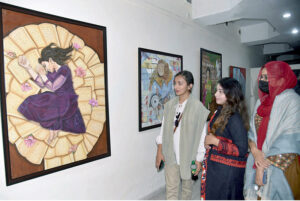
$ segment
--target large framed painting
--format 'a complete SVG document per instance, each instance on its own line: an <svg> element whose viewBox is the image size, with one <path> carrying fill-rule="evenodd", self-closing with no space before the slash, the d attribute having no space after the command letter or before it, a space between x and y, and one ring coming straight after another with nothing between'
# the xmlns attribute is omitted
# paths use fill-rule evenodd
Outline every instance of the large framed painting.
<svg viewBox="0 0 300 201"><path fill-rule="evenodd" d="M244 96L246 95L246 70L245 68L230 66L229 69L229 76L232 78L236 79L241 85Z"/></svg>
<svg viewBox="0 0 300 201"><path fill-rule="evenodd" d="M13 184L44 175L106 157L111 156L110 144L107 82L106 27L86 23L51 15L1 3L0 7L1 13L1 54L0 58L1 66L1 95L2 127L6 173L6 181L7 185Z"/></svg>
<svg viewBox="0 0 300 201"><path fill-rule="evenodd" d="M217 82L222 78L222 54L218 53L201 48L200 51L200 99L203 104L210 110L211 106L216 89Z"/></svg>
<svg viewBox="0 0 300 201"><path fill-rule="evenodd" d="M295 88L294 88L296 92L300 95L300 69L294 69L293 71L295 74L297 78L297 84Z"/></svg>
<svg viewBox="0 0 300 201"><path fill-rule="evenodd" d="M139 131L143 131L148 129L155 128L161 126L162 119L163 115L164 104L169 100L175 96L173 85L174 76L179 72L182 71L183 58L182 56L168 53L157 51L141 48L138 49L139 75Z"/></svg>

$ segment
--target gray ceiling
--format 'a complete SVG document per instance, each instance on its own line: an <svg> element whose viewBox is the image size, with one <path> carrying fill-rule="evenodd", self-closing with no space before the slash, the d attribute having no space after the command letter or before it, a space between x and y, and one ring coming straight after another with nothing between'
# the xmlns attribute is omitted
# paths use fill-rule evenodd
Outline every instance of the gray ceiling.
<svg viewBox="0 0 300 201"><path fill-rule="evenodd" d="M170 12L177 16L193 21L201 26L204 26L215 33L229 35L235 40L249 46L257 46L261 47L268 60L293 60L293 63L300 63L300 0L190 0L175 0L141 0L141 2L155 7L164 12ZM285 19L281 16L288 11L292 14L289 19ZM295 35L291 34L292 28L298 28L299 33Z"/></svg>
<svg viewBox="0 0 300 201"><path fill-rule="evenodd" d="M281 54L288 52L295 55L299 54L300 42L300 0L208 0L192 0L193 14L193 20L201 25L212 27L218 27L218 29L223 27L224 31L228 31L238 34L241 42L249 46L260 45L264 48L264 54ZM292 16L288 19L285 19L281 16L286 12L290 12ZM291 33L292 28L297 28L299 31L296 35Z"/></svg>

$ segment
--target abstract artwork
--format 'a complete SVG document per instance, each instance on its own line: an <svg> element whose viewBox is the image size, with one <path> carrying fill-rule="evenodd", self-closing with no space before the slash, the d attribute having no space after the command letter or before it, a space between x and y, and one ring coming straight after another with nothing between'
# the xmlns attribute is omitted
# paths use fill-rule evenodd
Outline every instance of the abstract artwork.
<svg viewBox="0 0 300 201"><path fill-rule="evenodd" d="M216 91L216 87L217 83L222 77L222 55L218 53L214 52L201 48L200 51L200 99L203 104L209 109L211 108L210 105L212 103L214 95Z"/></svg>
<svg viewBox="0 0 300 201"><path fill-rule="evenodd" d="M295 88L294 88L297 94L298 93L300 96L300 69L294 69L293 71L295 74L297 78L297 84Z"/></svg>
<svg viewBox="0 0 300 201"><path fill-rule="evenodd" d="M246 70L245 68L230 66L229 69L229 76L232 78L236 79L241 85L244 96L246 95Z"/></svg>
<svg viewBox="0 0 300 201"><path fill-rule="evenodd" d="M141 131L157 127L161 125L163 114L164 104L169 100L175 96L173 85L174 76L179 72L182 71L182 56L168 53L145 49L139 48L138 52L139 56L139 131Z"/></svg>

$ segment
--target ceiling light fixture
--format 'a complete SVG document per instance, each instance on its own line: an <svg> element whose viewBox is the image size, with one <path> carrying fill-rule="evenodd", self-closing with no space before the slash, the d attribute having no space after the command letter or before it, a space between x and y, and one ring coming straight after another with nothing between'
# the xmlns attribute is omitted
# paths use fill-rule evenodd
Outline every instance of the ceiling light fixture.
<svg viewBox="0 0 300 201"><path fill-rule="evenodd" d="M292 34L297 34L299 32L297 28L293 28L295 29L292 29Z"/></svg>
<svg viewBox="0 0 300 201"><path fill-rule="evenodd" d="M282 15L284 19L285 17L286 19L291 17L291 13L287 12L288 13L285 13Z"/></svg>

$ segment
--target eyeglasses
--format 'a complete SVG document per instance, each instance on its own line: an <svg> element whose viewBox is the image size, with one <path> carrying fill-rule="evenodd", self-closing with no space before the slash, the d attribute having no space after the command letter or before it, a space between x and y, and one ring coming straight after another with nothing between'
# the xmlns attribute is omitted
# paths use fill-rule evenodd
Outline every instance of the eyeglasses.
<svg viewBox="0 0 300 201"><path fill-rule="evenodd" d="M179 118L181 113L180 112L176 115L175 126L176 127L178 127L179 123Z"/></svg>

